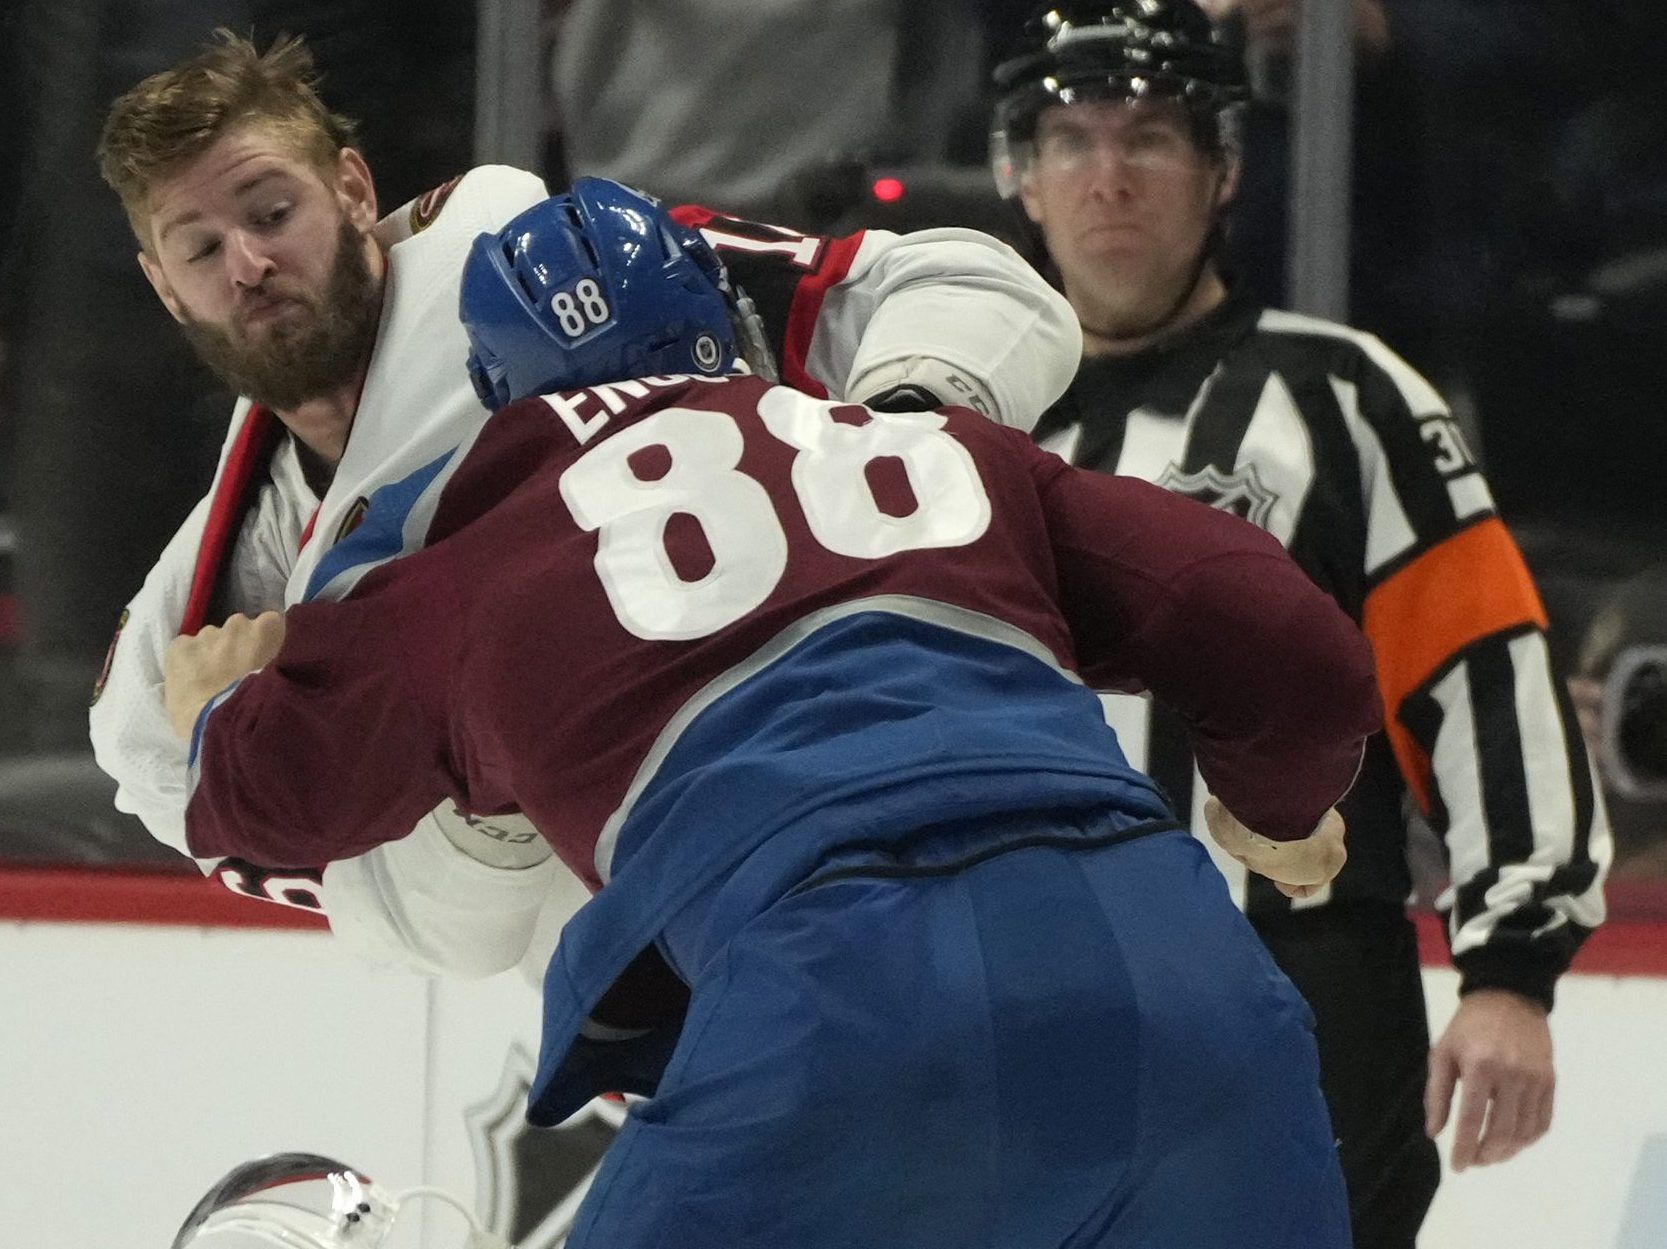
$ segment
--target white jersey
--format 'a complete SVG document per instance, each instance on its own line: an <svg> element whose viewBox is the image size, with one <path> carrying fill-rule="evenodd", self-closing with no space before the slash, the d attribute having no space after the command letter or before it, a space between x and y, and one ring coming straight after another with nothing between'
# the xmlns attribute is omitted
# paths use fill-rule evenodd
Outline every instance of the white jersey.
<svg viewBox="0 0 1667 1249"><path fill-rule="evenodd" d="M364 513L371 495L402 482L464 440L487 418L466 377L467 340L457 316L462 265L477 234L495 230L548 194L536 175L487 165L401 208L376 226L389 260L382 321L345 453L322 500L307 486L293 441L269 412L238 402L212 486L164 551L124 616L90 724L97 762L118 781L117 808L137 815L157 839L185 853L186 749L174 734L163 704L163 657L173 637L214 618L286 607L328 590L332 550ZM1027 430L1068 384L1080 359L1080 331L1069 307L1010 248L974 231L946 230L903 236L877 231L826 240L680 208L678 218L701 227L758 306L784 381L837 397L868 397L885 385L914 380ZM301 865L201 864L239 892L323 909L336 932L372 957L429 970L485 974L511 966L526 953L536 927L548 936L584 899L582 888L551 860L532 868L488 867L455 847L462 814L438 810L405 839L311 874Z"/></svg>

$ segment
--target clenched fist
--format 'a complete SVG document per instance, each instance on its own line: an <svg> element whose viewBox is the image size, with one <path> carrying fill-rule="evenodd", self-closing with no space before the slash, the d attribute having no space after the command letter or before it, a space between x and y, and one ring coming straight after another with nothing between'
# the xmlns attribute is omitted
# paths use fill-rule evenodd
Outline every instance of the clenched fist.
<svg viewBox="0 0 1667 1249"><path fill-rule="evenodd" d="M164 660L164 701L175 734L188 743L202 708L217 694L238 679L264 666L277 655L284 639L285 621L281 612L267 612L257 617L233 616L220 627L206 627L193 636L182 636L171 642Z"/></svg>
<svg viewBox="0 0 1667 1249"><path fill-rule="evenodd" d="M1279 891L1292 898L1306 898L1334 880L1346 860L1343 819L1335 808L1328 810L1313 833L1304 839L1281 842L1256 834L1234 817L1213 795L1205 801L1204 816L1212 837L1230 856L1251 871L1273 880Z"/></svg>

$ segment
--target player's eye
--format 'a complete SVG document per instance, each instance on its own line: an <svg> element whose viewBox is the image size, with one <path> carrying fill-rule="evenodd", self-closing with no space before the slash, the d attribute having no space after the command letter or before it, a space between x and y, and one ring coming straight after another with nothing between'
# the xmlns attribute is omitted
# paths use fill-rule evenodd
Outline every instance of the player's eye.
<svg viewBox="0 0 1667 1249"><path fill-rule="evenodd" d="M220 245L219 240L209 240L190 253L187 259L188 263L195 263L207 259L219 251Z"/></svg>
<svg viewBox="0 0 1667 1249"><path fill-rule="evenodd" d="M255 225L268 228L280 225L291 215L293 208L292 204L285 202L276 205L255 217Z"/></svg>

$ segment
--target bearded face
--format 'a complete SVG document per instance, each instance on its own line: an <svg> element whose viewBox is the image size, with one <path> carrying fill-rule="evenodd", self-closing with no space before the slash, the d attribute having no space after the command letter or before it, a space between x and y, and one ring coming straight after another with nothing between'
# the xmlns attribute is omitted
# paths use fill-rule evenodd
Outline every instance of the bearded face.
<svg viewBox="0 0 1667 1249"><path fill-rule="evenodd" d="M300 278L277 273L242 293L227 324L215 324L187 312L180 324L198 356L235 392L281 412L336 391L353 380L374 343L380 317L380 285L368 269L362 235L344 217L338 230L327 282L321 291L308 291Z"/></svg>
<svg viewBox="0 0 1667 1249"><path fill-rule="evenodd" d="M152 190L140 232L147 245L138 258L143 271L202 359L236 391L285 415L310 402L351 388L373 346L380 316L383 264L369 233L376 221L375 195L369 172L358 152L343 148L333 163L321 165L298 150L293 138L258 122L222 134L202 155Z"/></svg>

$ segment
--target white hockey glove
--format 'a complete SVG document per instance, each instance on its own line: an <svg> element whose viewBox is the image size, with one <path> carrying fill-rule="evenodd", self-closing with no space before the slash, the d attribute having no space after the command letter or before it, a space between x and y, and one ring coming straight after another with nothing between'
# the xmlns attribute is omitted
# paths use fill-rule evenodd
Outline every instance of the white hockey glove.
<svg viewBox="0 0 1667 1249"><path fill-rule="evenodd" d="M915 356L878 365L851 379L845 391L853 400L878 411L896 412L925 411L951 405L971 408L994 420L1000 420L993 398L982 385L964 371L933 357Z"/></svg>
<svg viewBox="0 0 1667 1249"><path fill-rule="evenodd" d="M1346 860L1343 819L1334 807L1327 811L1312 834L1299 840L1280 842L1250 831L1213 796L1207 798L1203 812L1211 836L1224 851L1247 869L1272 880L1283 895L1298 899L1309 897L1335 878Z"/></svg>

